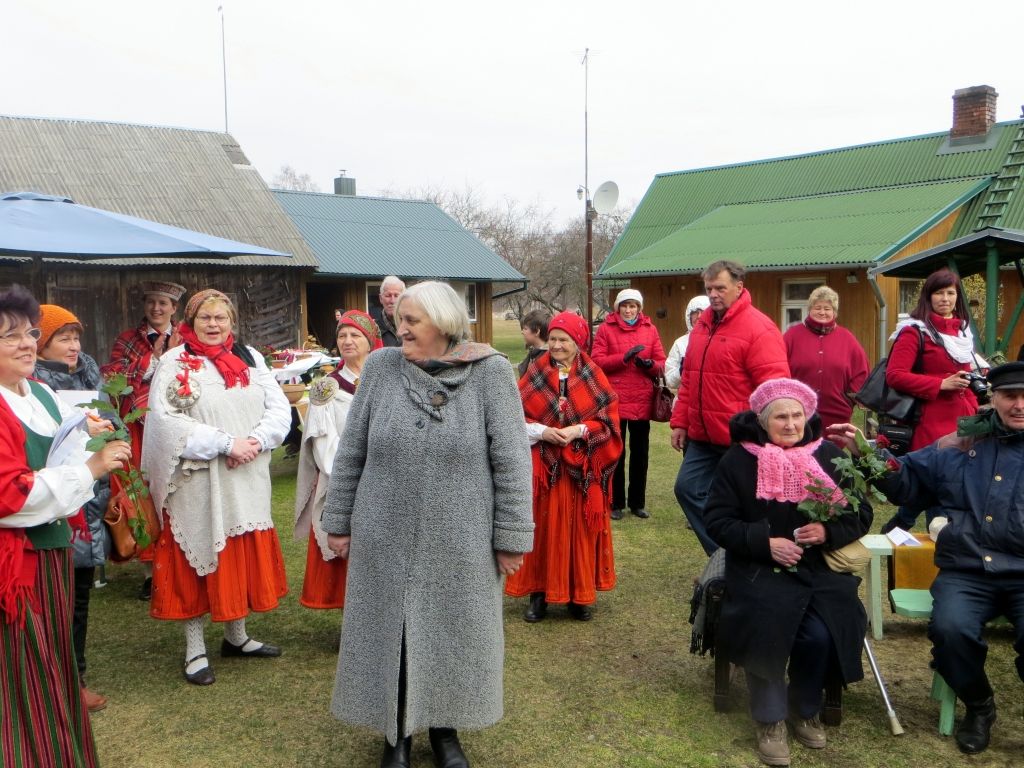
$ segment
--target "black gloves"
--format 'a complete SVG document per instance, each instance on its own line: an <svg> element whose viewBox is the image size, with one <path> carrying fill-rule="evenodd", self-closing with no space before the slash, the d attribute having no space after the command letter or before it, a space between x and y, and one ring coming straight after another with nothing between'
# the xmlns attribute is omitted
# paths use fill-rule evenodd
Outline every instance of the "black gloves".
<svg viewBox="0 0 1024 768"><path fill-rule="evenodd" d="M623 360L624 364L628 364L632 360L634 359L636 355L645 349L645 345L637 345L628 350L624 355Z"/></svg>
<svg viewBox="0 0 1024 768"><path fill-rule="evenodd" d="M653 359L647 358L635 357L633 360L634 365L642 370L648 370L654 367L654 363Z"/></svg>

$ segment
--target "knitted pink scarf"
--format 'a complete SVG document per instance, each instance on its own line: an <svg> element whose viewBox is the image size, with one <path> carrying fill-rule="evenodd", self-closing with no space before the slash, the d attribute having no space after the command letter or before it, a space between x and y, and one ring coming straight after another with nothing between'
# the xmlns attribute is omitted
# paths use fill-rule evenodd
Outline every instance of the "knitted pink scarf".
<svg viewBox="0 0 1024 768"><path fill-rule="evenodd" d="M771 443L762 446L751 442L741 442L743 448L757 458L757 475L756 498L767 500L798 503L807 499L810 495L806 487L814 478L821 479L827 488L833 489L832 499L837 502L845 502L845 497L832 479L822 468L813 455L822 442L820 438L806 445L784 449Z"/></svg>

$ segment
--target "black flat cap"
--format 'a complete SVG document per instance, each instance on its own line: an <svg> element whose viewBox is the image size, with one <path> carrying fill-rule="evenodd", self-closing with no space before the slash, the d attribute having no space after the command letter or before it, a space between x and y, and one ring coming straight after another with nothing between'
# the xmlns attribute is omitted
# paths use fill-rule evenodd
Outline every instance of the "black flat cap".
<svg viewBox="0 0 1024 768"><path fill-rule="evenodd" d="M1003 389L1024 389L1024 362L1017 361L1004 364L996 367L990 370L987 377L993 391Z"/></svg>

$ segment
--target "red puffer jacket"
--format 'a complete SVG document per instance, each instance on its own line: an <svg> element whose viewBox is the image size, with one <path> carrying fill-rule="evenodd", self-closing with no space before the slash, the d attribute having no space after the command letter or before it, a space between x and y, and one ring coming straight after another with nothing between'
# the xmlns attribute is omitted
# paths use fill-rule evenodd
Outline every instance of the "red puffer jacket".
<svg viewBox="0 0 1024 768"><path fill-rule="evenodd" d="M749 409L749 396L757 386L767 380L791 377L783 336L773 321L752 305L749 292L745 289L717 323L711 307L702 312L690 336L678 396L670 423L671 427L687 429L687 438L725 446L730 444L729 420L735 414Z"/></svg>
<svg viewBox="0 0 1024 768"><path fill-rule="evenodd" d="M638 420L650 420L653 414L652 407L654 388L654 379L663 374L666 357L657 331L650 319L641 312L636 323L631 326L624 322L619 313L609 313L595 335L591 358L602 369L619 398L619 419ZM626 352L639 344L645 347L636 357L653 359L655 366L646 370L637 367L631 359L627 364L623 359Z"/></svg>

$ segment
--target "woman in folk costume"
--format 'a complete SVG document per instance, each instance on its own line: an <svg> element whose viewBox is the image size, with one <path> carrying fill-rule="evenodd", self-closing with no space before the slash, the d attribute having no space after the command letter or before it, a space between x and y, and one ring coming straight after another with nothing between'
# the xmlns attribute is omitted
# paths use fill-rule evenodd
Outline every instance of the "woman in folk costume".
<svg viewBox="0 0 1024 768"><path fill-rule="evenodd" d="M113 440L92 456L84 452L85 433L68 438L78 442L60 465L46 466L50 448L62 420L79 414L61 402L47 386L28 379L36 363L39 305L29 292L17 285L0 292L0 679L0 763L7 768L91 767L98 763L88 716L81 694L72 638L72 537L85 534L85 520L79 509L93 497L93 483L130 456L128 443ZM89 427L94 434L109 426L109 422L92 421Z"/></svg>
<svg viewBox="0 0 1024 768"><path fill-rule="evenodd" d="M534 550L526 556L522 569L507 579L506 594L531 597L523 619L533 623L544 619L548 603L568 604L569 614L582 622L591 619L597 591L611 591L616 582L610 521L610 481L622 449L618 412L618 397L605 376L584 351L588 338L586 320L571 312L561 312L548 325L548 351L533 361L518 383L532 445L535 536Z"/></svg>
<svg viewBox="0 0 1024 768"><path fill-rule="evenodd" d="M139 286L143 297L143 318L137 327L126 329L115 340L108 363L100 369L106 379L115 374L124 374L133 391L121 400L121 417L126 416L133 408L147 408L150 385L157 364L164 352L181 344L173 319L182 296L186 290L184 286L166 281L146 281ZM135 466L140 466L145 418L127 424ZM139 552L139 560L144 563L145 576L138 598L147 600L151 597L153 545Z"/></svg>
<svg viewBox="0 0 1024 768"><path fill-rule="evenodd" d="M102 383L99 367L93 358L81 350L82 323L71 311L57 305L45 304L40 306L39 326L41 333L37 346L37 359L33 377L59 394L65 391L96 392ZM110 498L110 483L103 477L94 485L94 497L82 507L90 536L76 537L73 547L73 583L74 605L72 633L84 700L90 712L100 711L108 704L106 698L85 686L86 666L86 645L90 598L97 566L103 566L110 548L104 517Z"/></svg>
<svg viewBox="0 0 1024 768"><path fill-rule="evenodd" d="M280 445L291 425L288 400L256 350L235 341L231 328L238 322L236 309L224 293L210 289L194 294L177 329L185 344L165 352L153 378L142 463L148 477L155 508L163 511L162 529L156 544L151 614L154 618L185 621L186 646L184 676L189 683L207 686L215 681L207 656L203 634L206 615L226 625L220 655L252 658L280 656L280 648L248 638L244 620L250 611L271 611L287 590L282 554L271 516L270 450Z"/></svg>
<svg viewBox="0 0 1024 768"><path fill-rule="evenodd" d="M300 603L306 607L318 609L342 608L344 604L347 569L347 559L339 557L327 547L327 536L321 525L321 518L334 459L364 363L370 352L383 347L378 326L368 313L357 310L351 310L340 315L337 328L336 343L344 364L338 370L313 382L310 392L310 405L304 426L297 477L295 534L298 539L308 538L306 569Z"/></svg>

